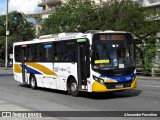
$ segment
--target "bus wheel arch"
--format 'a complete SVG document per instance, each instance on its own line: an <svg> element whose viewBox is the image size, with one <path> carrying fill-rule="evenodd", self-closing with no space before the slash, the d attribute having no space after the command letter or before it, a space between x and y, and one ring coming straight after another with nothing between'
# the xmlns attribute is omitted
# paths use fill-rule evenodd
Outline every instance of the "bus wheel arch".
<svg viewBox="0 0 160 120"><path fill-rule="evenodd" d="M77 96L79 95L78 86L76 79L72 76L69 76L67 80L67 86L68 94L72 94L71 95L76 97Z"/></svg>
<svg viewBox="0 0 160 120"><path fill-rule="evenodd" d="M32 73L31 72L29 79L29 81L31 88L35 90L36 88L37 90L37 81L35 75Z"/></svg>

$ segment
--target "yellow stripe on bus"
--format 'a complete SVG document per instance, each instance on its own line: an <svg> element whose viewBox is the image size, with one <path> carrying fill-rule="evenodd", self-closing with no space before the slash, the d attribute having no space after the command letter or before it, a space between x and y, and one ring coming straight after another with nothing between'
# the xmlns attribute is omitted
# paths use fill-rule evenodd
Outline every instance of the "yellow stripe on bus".
<svg viewBox="0 0 160 120"><path fill-rule="evenodd" d="M96 81L94 81L94 83L92 85L92 91L97 92L106 92L107 90L106 86L105 86L101 84Z"/></svg>
<svg viewBox="0 0 160 120"><path fill-rule="evenodd" d="M38 70L47 75L52 75L57 76L57 74L51 70L44 66L40 64L32 62L29 62L25 63L29 66L30 66Z"/></svg>
<svg viewBox="0 0 160 120"><path fill-rule="evenodd" d="M14 64L13 69L14 67L14 72L17 73L22 73L22 69L20 65L18 64Z"/></svg>

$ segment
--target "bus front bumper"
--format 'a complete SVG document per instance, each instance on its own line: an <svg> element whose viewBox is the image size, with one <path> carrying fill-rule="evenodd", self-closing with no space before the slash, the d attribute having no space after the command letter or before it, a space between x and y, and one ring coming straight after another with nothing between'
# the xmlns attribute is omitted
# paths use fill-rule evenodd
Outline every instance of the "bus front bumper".
<svg viewBox="0 0 160 120"><path fill-rule="evenodd" d="M94 81L94 83L92 85L92 91L95 92L103 92L116 91L128 90L133 89L135 88L137 83L137 79L135 78L132 82L130 86L131 87L124 87L120 88L122 87L113 88L109 88L109 85L108 87L106 82L106 85L104 85L96 81ZM114 86L117 84L113 84ZM122 85L125 84L124 82ZM119 84L121 84L120 82Z"/></svg>

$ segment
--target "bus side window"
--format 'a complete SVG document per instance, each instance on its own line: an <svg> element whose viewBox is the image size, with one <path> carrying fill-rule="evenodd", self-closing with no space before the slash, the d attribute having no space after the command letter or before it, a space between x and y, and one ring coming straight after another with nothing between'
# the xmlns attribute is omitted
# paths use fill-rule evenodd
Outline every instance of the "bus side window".
<svg viewBox="0 0 160 120"><path fill-rule="evenodd" d="M15 46L15 52L14 50L15 58L15 62L20 62L21 60L21 47L19 46Z"/></svg>
<svg viewBox="0 0 160 120"><path fill-rule="evenodd" d="M72 62L76 60L75 51L68 51L70 52L65 52L65 61L69 61Z"/></svg>
<svg viewBox="0 0 160 120"><path fill-rule="evenodd" d="M54 52L54 59L53 60L57 62L62 61L63 61L63 52Z"/></svg>
<svg viewBox="0 0 160 120"><path fill-rule="evenodd" d="M76 52L77 48L76 49L77 45L75 42L75 40L73 40L71 41L65 42L65 46L64 49L65 47L64 52L65 56L64 54L64 60L67 62L76 62L77 60L77 56Z"/></svg>
<svg viewBox="0 0 160 120"><path fill-rule="evenodd" d="M35 45L34 44L30 45L32 44L28 44L26 49L27 49L26 54L25 58L26 56L26 61L33 62L34 61L34 57Z"/></svg>
<svg viewBox="0 0 160 120"><path fill-rule="evenodd" d="M42 53L41 48L42 50L41 46L42 48L41 44L35 44L35 56L34 54L35 61L41 61L42 59Z"/></svg>
<svg viewBox="0 0 160 120"><path fill-rule="evenodd" d="M53 57L54 55L53 60L53 61L58 62L62 62L63 60L63 42L61 41L59 42L57 42L53 43Z"/></svg>
<svg viewBox="0 0 160 120"><path fill-rule="evenodd" d="M47 44L45 45L44 46L44 60L48 62L50 62L52 59L52 44Z"/></svg>
<svg viewBox="0 0 160 120"><path fill-rule="evenodd" d="M33 59L32 49L29 49L28 56L28 61L32 61Z"/></svg>

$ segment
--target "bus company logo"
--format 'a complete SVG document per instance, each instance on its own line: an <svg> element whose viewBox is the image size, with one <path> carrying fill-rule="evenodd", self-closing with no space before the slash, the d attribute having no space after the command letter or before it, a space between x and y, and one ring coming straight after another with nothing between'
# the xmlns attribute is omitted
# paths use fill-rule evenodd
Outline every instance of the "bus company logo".
<svg viewBox="0 0 160 120"><path fill-rule="evenodd" d="M22 118L27 117L35 117L33 118L38 117L42 117L42 113L38 112L16 112L18 111L14 112L10 112L6 111L8 112L2 112L1 117L4 118L15 117L19 117L17 118L24 117Z"/></svg>
<svg viewBox="0 0 160 120"><path fill-rule="evenodd" d="M117 81L120 79L118 78L110 78L110 80Z"/></svg>
<svg viewBox="0 0 160 120"><path fill-rule="evenodd" d="M67 69L61 68L58 69L61 71L67 71Z"/></svg>
<svg viewBox="0 0 160 120"><path fill-rule="evenodd" d="M126 80L131 80L131 77L126 77Z"/></svg>

